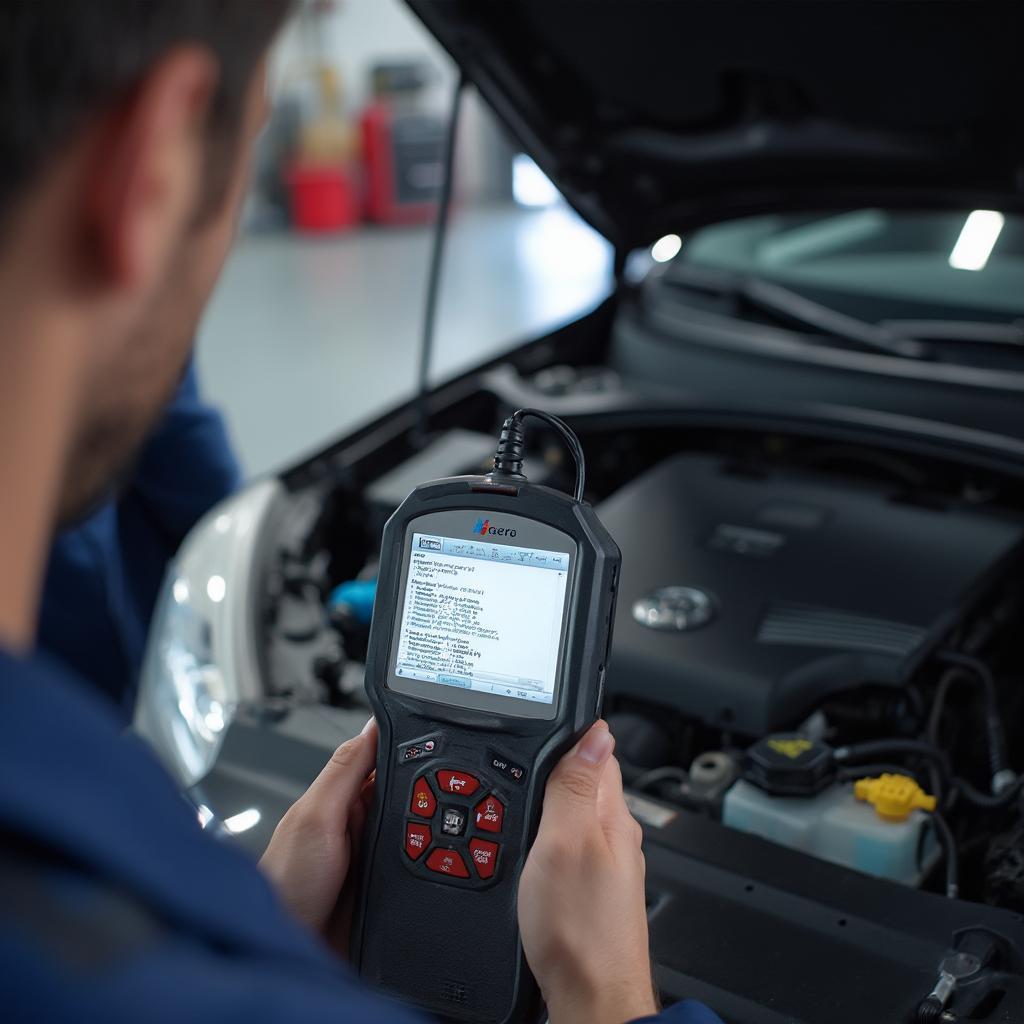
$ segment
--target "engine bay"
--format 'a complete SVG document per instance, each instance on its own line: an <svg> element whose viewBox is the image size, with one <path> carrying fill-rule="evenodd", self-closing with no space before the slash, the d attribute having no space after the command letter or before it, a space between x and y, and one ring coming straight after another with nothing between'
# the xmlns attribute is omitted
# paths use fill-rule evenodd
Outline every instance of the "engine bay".
<svg viewBox="0 0 1024 1024"><path fill-rule="evenodd" d="M974 597L1001 570L1024 536L1021 524L966 507L926 505L884 490L841 480L823 480L806 471L757 468L730 460L688 453L666 459L596 506L624 554L614 658L609 673L609 693L651 701L746 736L758 736L797 724L831 696L869 681L898 688L907 684L915 668L967 612Z"/></svg>
<svg viewBox="0 0 1024 1024"><path fill-rule="evenodd" d="M918 456L872 443L837 442L808 433L621 427L576 424L588 453L589 498L623 550L623 570L604 708L637 817L674 806L823 860L908 887L1024 912L1024 820L1021 813L1022 688L1020 560L1024 533L1024 494L1018 481L954 459ZM362 480L357 473L311 473L295 479L267 555L260 617L263 667L271 700L287 704L360 705L380 527L412 486L425 479L486 471L501 410L479 413L476 430L457 425L437 431L420 449L394 452L389 464ZM556 439L539 432L526 467L530 480L566 487L569 470Z"/></svg>

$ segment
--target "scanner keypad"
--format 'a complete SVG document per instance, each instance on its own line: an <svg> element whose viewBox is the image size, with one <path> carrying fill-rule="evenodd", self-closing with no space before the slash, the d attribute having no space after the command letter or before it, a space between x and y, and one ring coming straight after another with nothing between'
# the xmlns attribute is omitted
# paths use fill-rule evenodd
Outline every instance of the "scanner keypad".
<svg viewBox="0 0 1024 1024"><path fill-rule="evenodd" d="M435 848L429 855L427 861L427 868L434 872L452 877L463 878L469 878L469 872L464 860L459 851L454 849Z"/></svg>
<svg viewBox="0 0 1024 1024"><path fill-rule="evenodd" d="M493 794L488 796L477 805L474 810L476 828L483 831L494 833L501 832L505 809L503 804Z"/></svg>
<svg viewBox="0 0 1024 1024"><path fill-rule="evenodd" d="M410 868L433 880L455 879L461 885L490 882L496 875L499 864L501 844L498 838L504 826L506 802L492 790L490 782L475 769L471 772L443 762L440 766L416 776L413 781L404 828L403 851Z"/></svg>
<svg viewBox="0 0 1024 1024"><path fill-rule="evenodd" d="M413 814L425 818L431 818L437 809L437 802L433 792L425 776L421 776L415 783L409 809Z"/></svg>
<svg viewBox="0 0 1024 1024"><path fill-rule="evenodd" d="M405 845L405 853L414 861L419 859L430 845L432 834L431 829L428 825L411 822L406 824Z"/></svg>
<svg viewBox="0 0 1024 1024"><path fill-rule="evenodd" d="M480 787L480 783L477 777L467 772L449 769L442 769L435 774L439 788L444 793L459 796L472 796Z"/></svg>
<svg viewBox="0 0 1024 1024"><path fill-rule="evenodd" d="M493 876L496 864L499 847L498 843L480 839L472 839L469 845L470 857L476 871L481 879L488 879Z"/></svg>

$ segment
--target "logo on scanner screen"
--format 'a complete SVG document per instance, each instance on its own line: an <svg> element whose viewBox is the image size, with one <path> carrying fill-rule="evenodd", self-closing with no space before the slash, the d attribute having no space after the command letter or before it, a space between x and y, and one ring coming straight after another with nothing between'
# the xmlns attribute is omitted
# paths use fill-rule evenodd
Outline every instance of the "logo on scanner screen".
<svg viewBox="0 0 1024 1024"><path fill-rule="evenodd" d="M473 532L482 536L486 535L515 537L517 531L513 528L502 528L491 526L489 519L478 518L473 528Z"/></svg>
<svg viewBox="0 0 1024 1024"><path fill-rule="evenodd" d="M419 548L424 549L439 551L442 551L442 544L441 539L425 537L421 537L419 540Z"/></svg>

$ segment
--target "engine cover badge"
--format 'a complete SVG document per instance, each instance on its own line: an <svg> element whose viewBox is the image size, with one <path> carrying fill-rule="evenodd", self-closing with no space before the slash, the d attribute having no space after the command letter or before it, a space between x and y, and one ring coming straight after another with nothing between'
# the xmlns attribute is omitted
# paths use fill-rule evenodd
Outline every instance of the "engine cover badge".
<svg viewBox="0 0 1024 1024"><path fill-rule="evenodd" d="M639 623L651 629L683 632L701 627L711 621L715 613L715 602L710 594L700 589L687 586L669 586L655 590L649 595L635 601L632 608L633 617Z"/></svg>

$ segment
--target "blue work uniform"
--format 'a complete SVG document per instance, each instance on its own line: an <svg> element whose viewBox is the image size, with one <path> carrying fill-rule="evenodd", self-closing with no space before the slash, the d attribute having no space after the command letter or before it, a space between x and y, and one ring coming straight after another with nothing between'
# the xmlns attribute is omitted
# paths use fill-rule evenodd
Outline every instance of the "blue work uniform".
<svg viewBox="0 0 1024 1024"><path fill-rule="evenodd" d="M126 489L82 523L56 536L44 583L38 634L38 648L50 653L110 698L120 708L123 721L130 721L148 628L166 566L188 531L206 511L237 488L241 476L220 414L200 399L194 367L190 363L173 400L142 449Z"/></svg>
<svg viewBox="0 0 1024 1024"><path fill-rule="evenodd" d="M0 1004L4 1021L173 1024L289 1022L336 1024L403 1024L424 1019L372 992L285 912L252 861L239 850L201 831L194 812L141 741L123 732L114 707L58 663L39 656L25 661L0 652ZM702 1006L680 1003L654 1019L675 1024L721 1024Z"/></svg>

